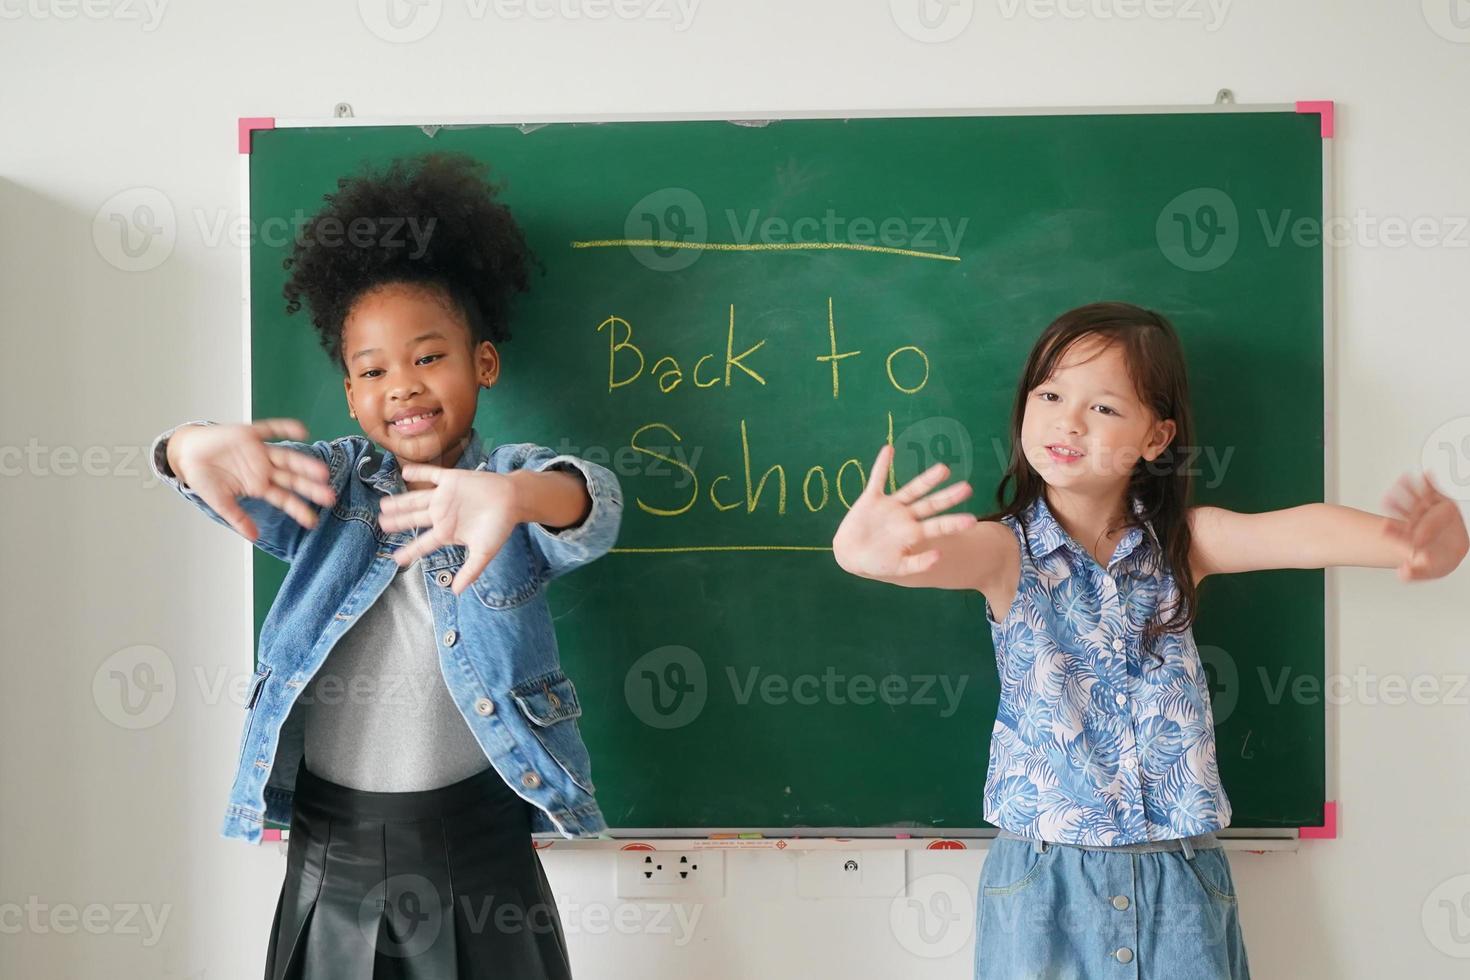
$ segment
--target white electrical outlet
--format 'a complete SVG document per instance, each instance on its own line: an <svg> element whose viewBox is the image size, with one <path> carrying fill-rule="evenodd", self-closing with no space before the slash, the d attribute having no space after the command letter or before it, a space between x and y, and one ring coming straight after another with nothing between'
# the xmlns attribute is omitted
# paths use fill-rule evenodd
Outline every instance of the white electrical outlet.
<svg viewBox="0 0 1470 980"><path fill-rule="evenodd" d="M639 851L618 851L616 867L616 893L619 898L673 898L722 896L724 892L724 852L717 850L683 851Z"/></svg>
<svg viewBox="0 0 1470 980"><path fill-rule="evenodd" d="M895 897L906 888L905 852L901 848L870 851L839 851L817 850L802 852L798 857L797 880L797 896L805 898L868 897Z"/></svg>

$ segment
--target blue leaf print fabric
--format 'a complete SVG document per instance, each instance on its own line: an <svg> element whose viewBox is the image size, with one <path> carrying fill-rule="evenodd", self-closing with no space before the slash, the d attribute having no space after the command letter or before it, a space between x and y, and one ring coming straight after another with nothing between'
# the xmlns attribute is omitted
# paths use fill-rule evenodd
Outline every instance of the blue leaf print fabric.
<svg viewBox="0 0 1470 980"><path fill-rule="evenodd" d="M1161 635L1151 653L1142 649L1142 630L1156 611L1173 603L1178 591L1152 525L1127 530L1105 569L1060 526L1042 496L1017 519L1004 518L1020 545L1020 581L1015 599L1001 623L986 601L1001 688L985 788L984 820L1014 833L1058 843L1112 846L1196 835L1228 827L1232 810L1219 779L1207 678L1191 631ZM1142 512L1142 503L1133 499L1134 513Z"/></svg>

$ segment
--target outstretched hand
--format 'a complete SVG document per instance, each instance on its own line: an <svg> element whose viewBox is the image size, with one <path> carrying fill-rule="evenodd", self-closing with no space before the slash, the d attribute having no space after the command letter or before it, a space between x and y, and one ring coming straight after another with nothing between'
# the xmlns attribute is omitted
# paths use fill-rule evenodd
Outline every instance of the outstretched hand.
<svg viewBox="0 0 1470 980"><path fill-rule="evenodd" d="M257 525L236 500L241 496L263 499L309 530L317 524L317 509L306 504L308 499L319 506L330 506L336 501L327 465L316 457L289 447L269 444L266 439L306 440L308 431L302 421L291 418L266 418L247 423L180 427L170 439L170 464L178 478L228 523L231 528L254 543L260 534Z"/></svg>
<svg viewBox="0 0 1470 980"><path fill-rule="evenodd" d="M1385 533L1409 545L1409 555L1397 569L1398 577L1405 582L1438 578L1453 572L1470 550L1470 542L1463 516L1455 501L1439 491L1427 474L1415 478L1405 473L1384 497L1383 506L1397 520L1386 522Z"/></svg>
<svg viewBox="0 0 1470 980"><path fill-rule="evenodd" d="M959 482L930 493L950 474L946 465L937 463L889 495L882 488L893 459L893 447L885 444L877 455L865 490L847 513L833 538L833 554L841 568L851 573L870 578L893 578L921 573L934 565L941 555L935 547L919 550L934 539L961 531L977 522L976 516L966 513L940 514L969 497L973 491L967 482Z"/></svg>
<svg viewBox="0 0 1470 980"><path fill-rule="evenodd" d="M389 532L412 528L428 528L411 542L393 553L394 560L401 568L437 549L452 544L466 547L468 555L450 587L458 596L476 580L504 544L520 519L518 496L513 482L504 474L441 467L422 463L403 463L402 478L433 482L433 487L383 497L380 506L380 527Z"/></svg>

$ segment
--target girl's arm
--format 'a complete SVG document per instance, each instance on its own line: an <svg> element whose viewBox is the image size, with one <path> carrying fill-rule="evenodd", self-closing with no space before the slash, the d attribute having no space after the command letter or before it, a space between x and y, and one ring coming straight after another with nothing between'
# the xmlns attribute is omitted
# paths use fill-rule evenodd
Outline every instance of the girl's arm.
<svg viewBox="0 0 1470 980"><path fill-rule="evenodd" d="M1349 566L1397 568L1401 581L1432 579L1447 575L1459 565L1470 548L1465 522L1455 502L1441 493L1425 475L1418 482L1405 475L1384 497L1384 506L1393 516L1386 517L1339 505L1316 503L1256 514L1239 513L1215 507L1192 507L1190 516L1193 539L1191 561L1197 581L1208 575L1280 568L1317 568Z"/></svg>
<svg viewBox="0 0 1470 980"><path fill-rule="evenodd" d="M833 539L834 558L846 572L900 586L984 590L1002 577L1008 558L1014 558L1015 540L1009 528L994 522L979 522L971 513L940 514L971 495L969 483L961 482L930 493L948 474L948 468L938 463L889 495L882 490L894 453L887 444L879 452L864 491L845 516Z"/></svg>

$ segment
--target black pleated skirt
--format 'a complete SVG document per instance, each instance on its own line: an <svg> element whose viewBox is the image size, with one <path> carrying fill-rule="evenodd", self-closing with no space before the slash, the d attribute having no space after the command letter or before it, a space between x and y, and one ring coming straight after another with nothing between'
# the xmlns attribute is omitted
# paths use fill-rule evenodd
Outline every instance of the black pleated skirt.
<svg viewBox="0 0 1470 980"><path fill-rule="evenodd" d="M443 788L417 792L368 792L341 786L309 773L303 763L296 783L285 873L267 954L265 980L462 980L488 978L564 980L571 976L561 920L530 835L530 804L518 797L492 768Z"/></svg>

